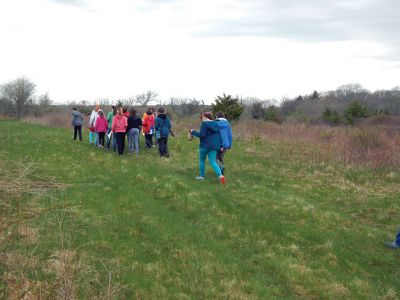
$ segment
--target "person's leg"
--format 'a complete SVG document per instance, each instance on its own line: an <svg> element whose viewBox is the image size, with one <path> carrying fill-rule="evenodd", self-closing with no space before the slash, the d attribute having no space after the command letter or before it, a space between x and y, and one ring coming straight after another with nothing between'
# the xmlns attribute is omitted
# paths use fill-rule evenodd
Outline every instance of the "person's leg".
<svg viewBox="0 0 400 300"><path fill-rule="evenodd" d="M105 142L105 132L101 132L100 135L100 139L101 137L100 141L100 145L104 148Z"/></svg>
<svg viewBox="0 0 400 300"><path fill-rule="evenodd" d="M133 150L133 128L129 130L127 134L128 144L128 150L130 154Z"/></svg>
<svg viewBox="0 0 400 300"><path fill-rule="evenodd" d="M169 156L168 145L168 137L165 137L164 140L164 156L168 157Z"/></svg>
<svg viewBox="0 0 400 300"><path fill-rule="evenodd" d="M225 148L223 151L219 150L217 151L217 155L216 160L217 158L217 163L219 166L221 170L221 172L223 175L225 170L224 161L224 156L226 152Z"/></svg>
<svg viewBox="0 0 400 300"><path fill-rule="evenodd" d="M95 132L94 139L94 144L97 146L99 146L99 143L98 132Z"/></svg>
<svg viewBox="0 0 400 300"><path fill-rule="evenodd" d="M122 138L121 136L121 138L122 142L121 140L121 145L122 149L120 154L123 154L124 153L125 143L125 139L126 133L125 132L121 133Z"/></svg>
<svg viewBox="0 0 400 300"><path fill-rule="evenodd" d="M114 151L118 150L117 149L117 140L115 131L112 135L113 150Z"/></svg>
<svg viewBox="0 0 400 300"><path fill-rule="evenodd" d="M89 133L89 140L90 144L93 144L93 133L91 130Z"/></svg>
<svg viewBox="0 0 400 300"><path fill-rule="evenodd" d="M208 156L209 162L211 166L216 174L218 178L222 175L221 170L216 161L217 150L212 150L208 152Z"/></svg>
<svg viewBox="0 0 400 300"><path fill-rule="evenodd" d="M164 138L159 138L161 139L155 139L157 140L159 153L161 157L164 156Z"/></svg>
<svg viewBox="0 0 400 300"><path fill-rule="evenodd" d="M77 126L77 128L79 136L79 140L82 141L82 126Z"/></svg>
<svg viewBox="0 0 400 300"><path fill-rule="evenodd" d="M133 131L133 137L134 149L137 155L138 153L139 155L139 137L140 133L138 128L134 128Z"/></svg>
<svg viewBox="0 0 400 300"><path fill-rule="evenodd" d="M120 154L122 154L121 149L122 151L122 141L121 136L122 138L122 133L118 132L119 133L115 133L115 138L117 146L118 152L118 154L122 155Z"/></svg>
<svg viewBox="0 0 400 300"><path fill-rule="evenodd" d="M106 146L107 150L111 149L110 148L111 141L109 137L110 131L111 133L111 128L108 128L107 133L106 141L107 139Z"/></svg>
<svg viewBox="0 0 400 300"><path fill-rule="evenodd" d="M399 231L396 236L395 240L395 244L400 247L400 231Z"/></svg>
<svg viewBox="0 0 400 300"><path fill-rule="evenodd" d="M205 162L208 150L203 148L199 148L199 165L200 177L205 177Z"/></svg>
<svg viewBox="0 0 400 300"><path fill-rule="evenodd" d="M74 126L74 134L73 139L76 140L77 134L77 126Z"/></svg>

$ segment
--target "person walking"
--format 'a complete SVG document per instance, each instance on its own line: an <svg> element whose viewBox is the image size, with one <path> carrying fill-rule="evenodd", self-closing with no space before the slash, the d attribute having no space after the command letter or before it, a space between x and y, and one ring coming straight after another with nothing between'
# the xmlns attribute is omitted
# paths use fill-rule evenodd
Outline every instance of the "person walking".
<svg viewBox="0 0 400 300"><path fill-rule="evenodd" d="M158 146L160 157L169 157L168 144L168 138L170 131L171 127L171 123L170 119L166 114L164 107L159 107L157 110L158 114L155 120L155 133L156 139L158 143Z"/></svg>
<svg viewBox="0 0 400 300"><path fill-rule="evenodd" d="M112 104L111 109L112 109L107 115L108 128L107 133L107 150L110 150L111 143L112 143L112 147L115 152L116 150L116 140L114 136L113 138L111 127L112 127L112 123L113 117L117 114L117 110L114 104L113 106ZM111 136L110 134L111 132Z"/></svg>
<svg viewBox="0 0 400 300"><path fill-rule="evenodd" d="M197 180L205 180L205 162L207 155L210 164L212 168L216 174L221 184L225 184L225 177L222 173L221 170L216 161L216 157L217 153L221 146L221 140L219 132L219 128L217 122L213 120L211 112L203 112L201 115L202 122L200 127L200 131L198 132L190 128L190 135L200 138L199 153L199 165L200 175L194 178Z"/></svg>
<svg viewBox="0 0 400 300"><path fill-rule="evenodd" d="M95 131L95 124L98 114L98 112L100 109L99 105L96 105L90 116L89 123L90 130L89 139L90 144L95 144L97 147L98 143L98 136L96 132Z"/></svg>
<svg viewBox="0 0 400 300"><path fill-rule="evenodd" d="M108 123L106 118L104 115L103 111L99 110L98 116L96 120L95 126L95 130L98 134L98 147L100 148L104 148L105 142L105 135L107 131L108 127Z"/></svg>
<svg viewBox="0 0 400 300"><path fill-rule="evenodd" d="M216 115L216 119L219 129L221 140L221 146L220 148L217 152L217 162L221 170L222 174L224 174L225 170L224 160L224 156L227 150L231 149L232 143L232 130L229 122L225 117L224 113L222 112L217 112Z"/></svg>
<svg viewBox="0 0 400 300"><path fill-rule="evenodd" d="M119 156L120 155L122 155L124 151L125 145L125 138L127 125L127 120L123 113L123 112L122 108L119 108L116 115L114 116L112 124L112 129L113 135L115 135L117 146Z"/></svg>
<svg viewBox="0 0 400 300"><path fill-rule="evenodd" d="M154 123L155 121L153 111L151 107L148 107L143 117L143 127L142 129L145 136L145 144L147 148L151 148L154 147L153 141L154 129Z"/></svg>
<svg viewBox="0 0 400 300"><path fill-rule="evenodd" d="M79 111L78 112L76 107L73 107L72 110L72 118L71 123L73 127L74 125L74 138L72 139L76 140L77 136L78 133L79 135L79 140L82 141L82 127L83 119L82 115Z"/></svg>
<svg viewBox="0 0 400 300"><path fill-rule="evenodd" d="M139 154L139 141L140 131L142 127L142 121L140 117L138 116L137 111L133 108L130 109L130 114L127 120L127 124L128 124L127 128L128 144L129 153L132 153L134 150L136 154Z"/></svg>

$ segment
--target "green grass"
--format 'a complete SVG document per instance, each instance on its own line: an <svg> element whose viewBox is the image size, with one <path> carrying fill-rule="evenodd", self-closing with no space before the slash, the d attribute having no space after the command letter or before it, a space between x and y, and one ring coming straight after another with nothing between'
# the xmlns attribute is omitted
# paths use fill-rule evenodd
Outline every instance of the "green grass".
<svg viewBox="0 0 400 300"><path fill-rule="evenodd" d="M53 210L35 219L32 226L39 228L40 242L30 245L13 243L14 251L29 252L34 248L41 261L48 262L57 250L67 249L79 252L84 265L77 276L77 296L84 298L105 292L111 279L111 286L117 289L116 298L141 299L211 299L222 298L243 299L304 298L333 299L398 298L400 285L398 262L400 252L385 249L382 243L393 238L399 218L400 176L398 170L383 170L375 171L347 167L325 160L314 160L320 150L313 145L264 143L257 141L247 143L236 141L233 149L226 154L227 186L221 186L207 164L206 181L197 182L193 179L198 174L197 153L198 141L188 142L183 136L169 140L171 159L160 159L155 151L143 149L138 157L125 155L120 157L114 153L96 149L88 144L71 140L71 133L64 129L50 128L10 121L0 121L0 158L8 162L32 162L36 176L53 178L67 187L63 192L50 192L34 202L43 208L62 202L70 207L66 210ZM43 281L55 276L43 271L35 276Z"/></svg>

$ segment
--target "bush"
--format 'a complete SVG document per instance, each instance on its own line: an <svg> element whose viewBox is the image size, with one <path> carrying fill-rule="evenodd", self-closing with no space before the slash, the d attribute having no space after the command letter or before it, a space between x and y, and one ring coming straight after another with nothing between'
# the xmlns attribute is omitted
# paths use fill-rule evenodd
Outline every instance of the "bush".
<svg viewBox="0 0 400 300"><path fill-rule="evenodd" d="M256 102L251 105L251 112L252 118L257 119L262 119L265 117L266 111L263 105L264 104L260 102Z"/></svg>
<svg viewBox="0 0 400 300"><path fill-rule="evenodd" d="M277 122L279 121L278 114L278 108L276 106L272 105L266 109L266 110L264 118L266 121L270 121Z"/></svg>
<svg viewBox="0 0 400 300"><path fill-rule="evenodd" d="M357 119L369 117L368 116L367 108L363 105L360 103L356 101L352 101L345 112L345 117L348 123L350 124L354 124L357 120Z"/></svg>
<svg viewBox="0 0 400 300"><path fill-rule="evenodd" d="M240 103L238 98L234 98L230 95L223 94L223 96L218 96L215 100L216 104L212 104L212 111L214 115L218 112L223 112L228 120L232 121L237 120L241 117L240 116L244 110L244 106Z"/></svg>
<svg viewBox="0 0 400 300"><path fill-rule="evenodd" d="M332 109L328 107L326 107L322 114L323 121L327 123L332 125L336 125L340 123L340 117L337 111Z"/></svg>

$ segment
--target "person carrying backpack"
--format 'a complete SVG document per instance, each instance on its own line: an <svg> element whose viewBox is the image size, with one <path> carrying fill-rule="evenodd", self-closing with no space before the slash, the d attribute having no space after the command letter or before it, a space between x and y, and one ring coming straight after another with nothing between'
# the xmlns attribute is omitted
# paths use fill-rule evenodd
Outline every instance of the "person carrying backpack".
<svg viewBox="0 0 400 300"><path fill-rule="evenodd" d="M223 112L217 112L215 122L216 120L219 128L219 129L221 140L221 146L219 150L217 152L217 162L221 170L221 171L223 175L225 170L224 161L224 156L227 150L231 148L232 144L232 130L229 122L225 117L225 116Z"/></svg>
<svg viewBox="0 0 400 300"><path fill-rule="evenodd" d="M155 120L155 134L158 145L160 157L169 157L168 145L168 137L170 132L171 126L170 118L167 116L164 107L159 107L157 110L158 114Z"/></svg>

